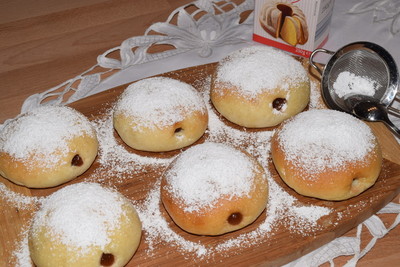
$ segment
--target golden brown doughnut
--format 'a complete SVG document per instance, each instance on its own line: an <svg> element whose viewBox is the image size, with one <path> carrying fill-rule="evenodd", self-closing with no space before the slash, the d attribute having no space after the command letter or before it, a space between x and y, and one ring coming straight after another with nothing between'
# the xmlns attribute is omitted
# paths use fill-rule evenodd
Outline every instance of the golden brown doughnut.
<svg viewBox="0 0 400 267"><path fill-rule="evenodd" d="M139 246L141 235L141 222L132 204L127 199L117 192L94 183L80 183L65 187L47 197L33 218L28 237L30 254L33 261L37 267L74 266L96 267L101 266L124 266L131 258Z"/></svg>
<svg viewBox="0 0 400 267"><path fill-rule="evenodd" d="M169 78L159 77L142 80L132 84L126 89L115 106L113 119L115 128L123 141L129 146L135 149L154 152L168 151L178 149L192 144L200 138L204 133L208 124L208 112L204 102L198 92L190 85L180 81Z"/></svg>
<svg viewBox="0 0 400 267"><path fill-rule="evenodd" d="M266 207L268 199L268 186L265 171L253 157L227 145L215 143L204 143L190 148L178 156L171 164L163 175L161 186L161 198L165 208L175 223L184 230L190 233L201 235L219 235L240 229L252 223L262 212Z"/></svg>
<svg viewBox="0 0 400 267"><path fill-rule="evenodd" d="M368 125L348 114L332 110L310 110L299 114L285 122L275 133L271 141L271 151L273 162L280 176L287 185L302 195L328 200L344 200L358 195L374 184L378 177L381 170L382 160L382 154L378 141Z"/></svg>
<svg viewBox="0 0 400 267"><path fill-rule="evenodd" d="M230 121L241 126L252 128L259 128L275 126L290 117L302 111L308 104L310 97L310 84L308 76L302 64L291 56L283 52L273 48L265 46L250 46L232 53L220 61L212 78L210 97L213 104L220 114Z"/></svg>
<svg viewBox="0 0 400 267"><path fill-rule="evenodd" d="M71 180L85 172L92 164L97 154L98 148L98 142L95 130L85 116L73 109L68 107L54 106L44 106L21 115L6 124L0 132L0 174L4 177L12 181L17 184L35 188L40 188L56 186Z"/></svg>

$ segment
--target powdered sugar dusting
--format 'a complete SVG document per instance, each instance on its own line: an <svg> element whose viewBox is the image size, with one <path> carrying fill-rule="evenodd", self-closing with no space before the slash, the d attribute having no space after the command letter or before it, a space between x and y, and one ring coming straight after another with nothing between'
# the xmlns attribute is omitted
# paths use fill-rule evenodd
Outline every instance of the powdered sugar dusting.
<svg viewBox="0 0 400 267"><path fill-rule="evenodd" d="M173 196L181 200L184 206L184 210L188 212L196 212L208 210L223 196L230 199L235 197L248 196L252 188L254 176L254 164L249 157L235 148L222 144L209 142L189 148L179 156L165 173L165 177L168 185L164 188L170 192Z"/></svg>
<svg viewBox="0 0 400 267"><path fill-rule="evenodd" d="M136 209L141 219L143 229L146 233L146 241L149 248L147 252L151 254L156 248L160 244L165 242L169 244L169 246L173 246L180 250L183 253L194 253L197 257L201 258L208 254L208 251L205 245L187 240L170 228L165 218L162 214L160 208L160 191L159 189L160 183L157 184L149 193L145 201L142 205L138 205Z"/></svg>
<svg viewBox="0 0 400 267"><path fill-rule="evenodd" d="M273 236L278 226L282 225L290 231L306 235L322 228L317 222L324 216L328 215L333 211L329 208L320 206L303 204L299 202L296 198L290 195L275 182L269 170L270 159L269 158L270 146L269 141L275 130L266 131L248 132L239 130L228 126L222 122L210 104L208 90L210 82L210 76L204 81L202 93L209 111L209 126L208 135L206 141L211 142L218 142L228 144L243 149L256 157L266 171L269 187L269 200L266 209L266 216L254 230L243 233L227 240L207 245L185 239L175 231L171 229L160 209L160 192L159 188L160 181L155 185L153 190L148 194L144 203L136 203L136 207L142 219L143 229L146 233L145 237L149 247L147 253L151 254L157 247L165 242L170 246L176 247L182 253L188 253L195 256L199 259L209 259L216 255L229 257L229 251L257 245L267 241L269 236Z"/></svg>
<svg viewBox="0 0 400 267"><path fill-rule="evenodd" d="M120 98L115 108L115 114L119 114L123 113L134 117L138 124L142 127L152 128L156 127L160 128L171 125L184 119L187 114L196 111L206 112L205 106L198 92L190 85L170 78L156 77L142 80L129 85Z"/></svg>
<svg viewBox="0 0 400 267"><path fill-rule="evenodd" d="M275 131L270 129L249 131L244 128L234 128L225 123L211 105L209 97L209 91L211 76L205 78L197 82L200 92L209 114L209 126L204 139L206 143L216 142L239 148L249 153L255 157L265 170L269 186L269 201L266 207L266 212L262 214L256 223L238 232L233 233L231 238L227 236L219 241L207 242L189 240L176 229L163 208L160 199L160 186L162 173L174 159L174 157L166 158L142 156L128 150L115 139L115 133L112 123L112 110L106 110L103 115L91 123L98 133L99 145L99 153L96 162L96 168L84 181L108 183L115 185L123 181L131 183L141 182L146 185L142 192L127 192L139 214L144 232L142 238L146 251L138 251L144 257L151 257L157 253L157 248L167 246L180 253L197 264L197 260L212 260L215 256L228 257L233 253L239 253L242 248L256 246L269 241L277 232L279 227L283 227L292 233L298 233L302 235L312 234L323 227L319 224L322 217L332 213L331 209L324 207L300 202L297 198L286 192L276 181L271 173L270 146L270 139ZM152 172L158 170L156 177L149 177L145 175L147 167ZM25 258L24 253L20 253L18 257ZM110 206L107 210L113 210ZM77 243L83 244L82 240Z"/></svg>
<svg viewBox="0 0 400 267"><path fill-rule="evenodd" d="M98 134L99 146L97 161L100 165L88 180L93 180L98 181L102 177L107 177L108 181L111 177L115 177L109 182L116 183L125 181L127 178L144 171L147 166L166 167L173 160L169 158L161 158L146 156L142 156L138 154L130 152L121 144L118 143L114 135L115 129L114 131L112 115L113 109L109 109L104 112L105 114L92 122ZM100 174L108 174L106 175L98 175Z"/></svg>
<svg viewBox="0 0 400 267"><path fill-rule="evenodd" d="M322 109L326 108L326 107L323 101L320 91L320 87L318 83L312 80L310 80L310 94L309 109Z"/></svg>
<svg viewBox="0 0 400 267"><path fill-rule="evenodd" d="M216 81L230 83L235 86L247 97L254 98L265 90L271 90L278 87L284 90L289 90L289 83L292 87L298 83L309 80L307 74L300 62L284 52L267 46L250 46L234 52L220 62L218 67Z"/></svg>
<svg viewBox="0 0 400 267"><path fill-rule="evenodd" d="M16 249L13 253L12 258L9 263L11 267L12 260L16 261L15 262L15 266L18 267L30 267L34 266L31 259L30 254L28 242L28 230L23 230L21 234L20 235L22 240L18 243L18 247Z"/></svg>
<svg viewBox="0 0 400 267"><path fill-rule="evenodd" d="M41 198L37 197L27 196L20 193L17 193L7 188L7 186L1 183L0 184L0 197L4 200L11 204L19 209L29 209L36 205L40 203L41 199Z"/></svg>
<svg viewBox="0 0 400 267"><path fill-rule="evenodd" d="M166 243L170 246L176 247L182 253L189 253L196 256L199 259L210 259L216 254L229 257L229 250L250 247L267 241L269 236L273 236L276 228L280 225L282 225L291 231L305 235L319 229L318 220L322 217L331 213L331 209L324 207L300 204L295 197L291 196L280 187L267 172L270 190L269 199L266 209L266 218L252 231L243 233L233 238L213 244L206 245L199 242L194 242L186 239L178 233L171 229L160 209L160 190L158 189L159 183L150 191L144 203L137 205L137 210L142 220L143 229L146 233L146 241L149 247L147 253L151 254L156 250L157 246Z"/></svg>
<svg viewBox="0 0 400 267"><path fill-rule="evenodd" d="M81 135L86 134L95 137L95 133L90 123L86 117L80 113L69 107L49 106L43 106L21 115L15 119L6 124L0 133L0 151L3 151L18 159L24 160L28 159L31 155L43 155L43 161L37 163L49 168L58 163L63 154L54 152L68 150L68 140Z"/></svg>
<svg viewBox="0 0 400 267"><path fill-rule="evenodd" d="M119 227L119 219L123 214L122 206L123 204L123 197L115 191L104 188L98 184L94 183L80 183L64 187L46 198L42 203L41 209L35 214L32 225L33 234L37 233L42 227L46 227L54 238L60 238L61 243L77 248L83 253L92 246L98 246L103 248L110 242L109 237L110 232Z"/></svg>
<svg viewBox="0 0 400 267"><path fill-rule="evenodd" d="M354 162L358 160L362 160L373 148L374 144L374 135L368 126L364 123L350 115L342 112L331 110L311 110L299 114L286 123L279 134L280 143L283 149L286 153L287 159L308 169L311 173L315 172L319 172L327 168L339 169L344 167L346 162Z"/></svg>
<svg viewBox="0 0 400 267"><path fill-rule="evenodd" d="M343 97L350 94L358 94L370 96L374 96L377 89L381 86L378 82L371 79L369 77L359 76L353 73L346 71L339 73L337 78L333 84L333 88L338 97L342 98Z"/></svg>

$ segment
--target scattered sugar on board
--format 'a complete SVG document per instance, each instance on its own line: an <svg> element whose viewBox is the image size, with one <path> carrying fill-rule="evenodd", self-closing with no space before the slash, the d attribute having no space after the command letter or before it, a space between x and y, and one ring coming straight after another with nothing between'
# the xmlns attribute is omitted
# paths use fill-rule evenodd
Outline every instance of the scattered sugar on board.
<svg viewBox="0 0 400 267"><path fill-rule="evenodd" d="M283 149L286 153L287 159L301 166L306 166L310 173L319 172L326 168L339 169L344 167L346 162L352 162L363 159L373 148L373 143L374 137L372 132L366 124L350 115L342 112L331 110L310 110L297 115L294 119L290 119L282 130L279 135Z"/></svg>
<svg viewBox="0 0 400 267"><path fill-rule="evenodd" d="M0 197L9 204L13 205L12 206L22 210L27 209L31 209L33 205L34 206L40 203L40 202L42 198L39 197L27 196L20 193L17 193L8 188L7 186L2 183L0 183Z"/></svg>
<svg viewBox="0 0 400 267"><path fill-rule="evenodd" d="M184 116L195 111L199 111L206 112L205 106L200 96L198 91L188 84L174 79L161 77L155 77L139 81L132 84L124 91L116 105L115 110L115 115L126 114L135 118L138 122L137 127L155 128L156 127L161 128L183 120Z"/></svg>
<svg viewBox="0 0 400 267"><path fill-rule="evenodd" d="M230 256L229 251L233 249L240 249L253 246L267 241L268 236L274 234L274 229L278 223L283 223L287 226L290 226L290 230L301 233L302 228L299 228L299 225L305 229L304 235L306 235L314 230L319 229L317 222L320 217L327 215L332 211L328 208L311 205L303 206L292 196L287 193L269 177L270 195L266 213L266 217L255 230L241 234L234 238L223 241L214 245L208 245L187 240L170 228L160 209L160 196L159 183L151 190L144 203L136 205L137 209L142 222L143 229L146 233L144 239L148 246L147 254L151 255L157 248L157 246L165 243L176 248L182 253L191 253L199 259L208 259L212 257L217 253L221 256L226 257ZM281 220L284 218L288 220Z"/></svg>
<svg viewBox="0 0 400 267"><path fill-rule="evenodd" d="M309 109L321 109L326 108L321 95L320 90L319 83L318 85L316 81L310 80L310 96Z"/></svg>
<svg viewBox="0 0 400 267"><path fill-rule="evenodd" d="M333 89L337 96L341 98L347 95L352 94L358 94L370 96L373 96L378 88L381 86L378 82L373 80L368 77L363 76L359 76L353 73L346 71L339 73L337 78L333 84Z"/></svg>
<svg viewBox="0 0 400 267"><path fill-rule="evenodd" d="M124 213L122 207L123 203L123 197L115 191L103 187L95 183L80 183L70 185L61 189L50 195L43 200L41 207L33 218L31 228L34 235L44 227L53 236L59 238L62 243L73 247L79 248L81 253L85 254L91 246L95 245L103 249L109 241L109 233L114 229L119 228L119 219Z"/></svg>
<svg viewBox="0 0 400 267"><path fill-rule="evenodd" d="M173 159L165 159L143 156L127 151L124 146L118 143L114 136L113 118L112 120L113 108L106 110L104 115L96 120L92 121L92 123L96 130L99 142L99 150L97 160L99 164L98 168L91 176L93 177L88 177L88 180L94 180L99 181L99 177L114 177L113 182L123 182L126 178L133 176L128 174L133 174L142 172L146 166L153 166L166 167Z"/></svg>
<svg viewBox="0 0 400 267"><path fill-rule="evenodd" d="M247 97L254 98L264 90L271 90L278 87L288 91L289 86L287 81L291 80L299 83L307 80L308 76L302 64L291 56L282 51L266 46L251 46L232 53L222 60L218 67L216 81L228 82L235 86Z"/></svg>
<svg viewBox="0 0 400 267"><path fill-rule="evenodd" d="M345 209L341 211L337 212L337 214L336 214L339 220L344 217L348 216L352 216L350 215L354 214L355 210L360 211L364 209L367 205L367 203L365 202L357 202L359 203L347 205Z"/></svg>
<svg viewBox="0 0 400 267"><path fill-rule="evenodd" d="M201 260L212 258L216 254L223 257L229 257L230 253L233 249L239 250L245 247L249 247L257 245L267 241L269 236L274 234L277 224L283 224L288 227L290 231L305 235L307 235L319 229L318 220L322 217L329 214L333 211L326 207L311 205L305 205L299 202L292 196L283 190L273 179L271 175L268 171L269 157L269 140L274 132L270 131L248 132L235 129L228 126L221 121L218 116L211 107L207 90L204 90L203 96L209 112L209 129L208 136L206 141L213 142L217 141L241 148L254 155L264 168L266 172L269 184L269 202L266 208L266 217L258 226L255 230L241 234L234 238L212 245L208 245L187 240L170 228L165 218L160 209L160 200L159 181L154 187L148 195L144 203L136 203L136 207L143 224L144 236L145 241L149 246L148 252L150 256L156 250L157 246L165 243L174 247L183 254L187 253L196 257ZM203 87L207 88L211 79L205 79Z"/></svg>
<svg viewBox="0 0 400 267"><path fill-rule="evenodd" d="M174 162L173 166L166 171L165 175L168 185L166 188L167 191L182 202L183 207L186 212L200 212L200 210L208 210L213 208L222 195L232 198L236 196L245 196L249 194L252 189L252 174L254 171L253 162L249 159L247 155L232 147L224 144L211 142L207 142L200 145L192 147L180 154Z"/></svg>
<svg viewBox="0 0 400 267"><path fill-rule="evenodd" d="M265 131L249 132L232 128L223 123L210 105L208 90L211 77L207 77L203 82L202 95L209 112L209 127L206 141L226 143L245 150L256 157L267 172L270 190L269 202L266 208L266 217L255 230L240 235L236 237L211 246L187 240L170 228L160 209L160 180L153 186L144 202L135 202L134 204L140 216L145 234L143 235L144 241L148 246L148 257L155 253L157 246L164 244L172 246L186 257L194 256L198 259L211 259L215 254L228 257L232 248L238 249L257 245L266 242L268 236L273 235L276 224L281 222L290 227L289 231L299 232L306 235L318 228L317 222L319 218L330 213L330 209L323 207L311 205L303 205L277 185L268 171L270 145L269 140L275 131ZM165 167L174 159L160 159L140 156L129 152L121 145L116 142L111 118L112 110L108 110L105 116L93 122L98 134L100 145L98 161L110 174L119 173L140 172L144 166L156 165ZM27 245L27 240L21 242ZM22 259L24 253L20 253Z"/></svg>
<svg viewBox="0 0 400 267"><path fill-rule="evenodd" d="M136 206L137 211L141 220L143 230L147 233L144 237L148 247L148 253L152 254L160 243L166 243L170 246L173 246L183 253L191 252L200 258L204 256L208 253L207 248L201 244L187 240L171 229L161 212L160 208L160 191L159 189L160 183L157 183L155 187L150 191L143 204Z"/></svg>
<svg viewBox="0 0 400 267"><path fill-rule="evenodd" d="M20 240L17 244L16 243L17 247L13 252L9 261L10 266L23 267L30 267L34 266L31 259L30 254L28 242L28 235L29 229L24 229L26 230L22 230L20 235L19 236Z"/></svg>
<svg viewBox="0 0 400 267"><path fill-rule="evenodd" d="M71 108L56 106L43 106L21 115L10 121L5 125L0 133L0 151L3 151L20 160L29 160L30 155L41 156L42 161L36 161L36 164L42 164L42 167L50 168L59 162L64 153L55 153L56 151L68 151L68 140L76 136L87 134L93 136L95 133L88 119L83 115ZM28 168L31 165L27 164Z"/></svg>
<svg viewBox="0 0 400 267"><path fill-rule="evenodd" d="M286 192L269 176L269 189L270 193L269 200L266 210L266 217L264 221L262 221L256 229L248 233L243 234L234 239L230 239L216 246L215 250L219 252L225 252L233 248L237 248L250 247L265 242L268 237L274 235L274 229L280 224L284 224L292 232L296 232L303 235L307 235L320 228L317 223L319 218L320 218L331 213L329 208L312 205L302 205L292 196Z"/></svg>

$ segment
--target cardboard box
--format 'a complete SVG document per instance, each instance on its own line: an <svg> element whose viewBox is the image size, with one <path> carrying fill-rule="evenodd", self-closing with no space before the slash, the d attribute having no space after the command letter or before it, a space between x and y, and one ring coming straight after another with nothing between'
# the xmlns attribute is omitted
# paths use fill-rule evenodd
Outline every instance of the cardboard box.
<svg viewBox="0 0 400 267"><path fill-rule="evenodd" d="M255 0L254 29L253 40L271 46L305 57L309 57L313 50L324 45L328 39L329 31L333 8L334 0L284 0L280 1L274 0Z"/></svg>

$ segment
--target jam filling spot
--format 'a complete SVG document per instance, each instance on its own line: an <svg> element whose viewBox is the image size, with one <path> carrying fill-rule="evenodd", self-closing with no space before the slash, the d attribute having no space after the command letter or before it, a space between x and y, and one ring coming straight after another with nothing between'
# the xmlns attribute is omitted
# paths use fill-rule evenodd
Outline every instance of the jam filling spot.
<svg viewBox="0 0 400 267"><path fill-rule="evenodd" d="M356 187L359 186L360 181L359 178L354 178L352 181L352 187Z"/></svg>
<svg viewBox="0 0 400 267"><path fill-rule="evenodd" d="M241 223L243 218L243 215L239 212L234 212L236 213L232 213L228 218L228 223L232 225L237 225Z"/></svg>
<svg viewBox="0 0 400 267"><path fill-rule="evenodd" d="M174 132L175 134L180 133L184 132L183 131L183 128L179 127L180 128L176 128Z"/></svg>
<svg viewBox="0 0 400 267"><path fill-rule="evenodd" d="M82 166L83 164L83 159L79 156L81 155L77 154L72 158L71 163L71 165L74 166Z"/></svg>
<svg viewBox="0 0 400 267"><path fill-rule="evenodd" d="M278 98L274 99L274 100L272 104L273 108L277 110L281 110L286 102L287 102L285 98Z"/></svg>
<svg viewBox="0 0 400 267"><path fill-rule="evenodd" d="M114 256L113 254L107 253L103 253L100 260L100 265L103 266L109 266L113 265L114 261L115 261Z"/></svg>

